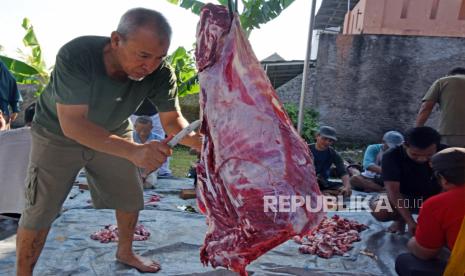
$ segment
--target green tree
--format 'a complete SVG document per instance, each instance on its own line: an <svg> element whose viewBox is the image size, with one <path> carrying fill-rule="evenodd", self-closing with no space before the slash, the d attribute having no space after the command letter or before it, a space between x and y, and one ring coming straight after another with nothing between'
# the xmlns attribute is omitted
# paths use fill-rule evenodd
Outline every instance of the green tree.
<svg viewBox="0 0 465 276"><path fill-rule="evenodd" d="M241 24L244 30L248 35L254 29L255 29L277 17L281 12L294 2L294 0L241 0L243 8L239 13ZM198 15L199 15L201 8L206 4L197 0L166 0L169 2L189 10ZM228 0L216 0L221 4L227 7L228 5Z"/></svg>
<svg viewBox="0 0 465 276"><path fill-rule="evenodd" d="M254 28L259 28L261 24L264 24L275 18L287 7L295 1L293 0L241 0L243 7L242 11L239 14L241 25L248 36ZM186 51L184 48L180 47L168 59L173 67L175 68L176 75L178 78L179 96L182 97L189 94L195 94L200 91L200 87L198 83L197 73L192 53L193 51ZM195 14L199 15L201 10L205 3L197 0L166 0L173 4L192 11ZM219 3L225 6L228 6L228 0L218 0Z"/></svg>
<svg viewBox="0 0 465 276"><path fill-rule="evenodd" d="M302 130L301 135L303 139L310 143L314 142L315 136L319 126L318 123L318 112L307 107L304 111L304 116ZM294 127L297 128L298 114L298 106L295 104L288 103L283 105L290 118L293 123Z"/></svg>
<svg viewBox="0 0 465 276"><path fill-rule="evenodd" d="M50 75L42 56L42 50L34 31L33 27L28 18L24 18L21 26L25 29L26 33L23 39L23 43L30 51L30 53L24 53L23 51L19 51L24 60L21 60L6 56L0 54L0 60L5 64L15 77L17 82L21 84L34 84L37 88L37 94L40 94L43 90L48 82Z"/></svg>
<svg viewBox="0 0 465 276"><path fill-rule="evenodd" d="M167 57L167 60L171 65L174 69L177 78L178 92L179 97L183 97L190 94L197 94L200 90L200 86L198 81L197 72L195 65L195 61L193 57L192 50L188 51L183 47L178 47L172 54Z"/></svg>

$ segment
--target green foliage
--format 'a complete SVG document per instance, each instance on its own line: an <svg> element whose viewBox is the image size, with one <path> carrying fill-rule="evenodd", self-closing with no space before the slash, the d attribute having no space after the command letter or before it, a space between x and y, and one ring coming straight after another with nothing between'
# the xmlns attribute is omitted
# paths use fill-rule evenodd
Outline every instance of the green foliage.
<svg viewBox="0 0 465 276"><path fill-rule="evenodd" d="M43 90L49 79L49 74L42 56L42 51L39 43L32 26L28 18L24 18L22 25L26 32L25 36L23 38L23 44L31 50L31 54L26 54L19 52L24 56L24 61L9 57L0 55L0 59L5 64L15 77L17 82L21 84L33 84L38 87L37 94L40 94Z"/></svg>
<svg viewBox="0 0 465 276"><path fill-rule="evenodd" d="M31 76L37 75L39 72L33 67L29 65L22 61L8 57L0 55L0 59L11 72L12 72L15 77L17 82L22 84L26 84L30 80Z"/></svg>
<svg viewBox="0 0 465 276"><path fill-rule="evenodd" d="M260 28L260 25L268 22L277 17L287 7L295 1L293 0L242 0L244 7L243 11L240 15L241 24L244 30L249 34L254 29ZM222 0L219 2L227 2L226 0Z"/></svg>
<svg viewBox="0 0 465 276"><path fill-rule="evenodd" d="M201 8L204 6L204 3L200 1L194 0L166 0L169 2L175 5L179 5L179 6L192 11L195 14L199 15L200 13Z"/></svg>
<svg viewBox="0 0 465 276"><path fill-rule="evenodd" d="M197 94L200 90L195 63L192 51L188 51L183 47L178 47L171 55L167 57L168 61L174 69L177 78L178 90L178 96L181 97L185 96L189 94Z"/></svg>
<svg viewBox="0 0 465 276"><path fill-rule="evenodd" d="M244 9L239 13L241 24L245 32L248 34L254 29L259 28L261 24L265 24L278 16L285 9L295 1L293 0L241 0ZM196 0L166 0L171 3L192 11L195 14L199 15L200 11L204 4L203 2ZM221 4L228 7L228 0L216 0Z"/></svg>
<svg viewBox="0 0 465 276"><path fill-rule="evenodd" d="M195 163L197 159L196 155L194 155L190 154L190 149L187 147L178 144L173 150L172 158L170 160L170 169L171 169L174 176L179 177L185 177L189 170L191 165Z"/></svg>
<svg viewBox="0 0 465 276"><path fill-rule="evenodd" d="M302 127L302 131L301 136L309 143L314 142L315 136L319 126L318 123L318 112L314 110L309 108L304 108L304 115ZM292 121L295 127L297 128L298 116L299 111L297 105L288 103L283 105L285 109Z"/></svg>
<svg viewBox="0 0 465 276"><path fill-rule="evenodd" d="M281 12L291 4L295 0L241 0L244 8L242 13L240 15L241 24L247 34L249 34L254 29L278 16ZM197 94L200 90L194 59L192 55L192 51L186 51L183 47L179 47L168 59L170 63L175 69L179 91L179 98L189 94ZM201 8L205 5L203 2L196 0L165 0L170 3L192 11L195 14L199 15ZM218 0L219 3L228 7L228 0Z"/></svg>
<svg viewBox="0 0 465 276"><path fill-rule="evenodd" d="M44 60L43 60L41 47L34 32L33 27L28 18L24 18L22 25L26 32L25 36L23 38L23 44L31 49L31 55L28 56L28 62L32 67L36 68L39 72L46 71L45 68L46 68Z"/></svg>

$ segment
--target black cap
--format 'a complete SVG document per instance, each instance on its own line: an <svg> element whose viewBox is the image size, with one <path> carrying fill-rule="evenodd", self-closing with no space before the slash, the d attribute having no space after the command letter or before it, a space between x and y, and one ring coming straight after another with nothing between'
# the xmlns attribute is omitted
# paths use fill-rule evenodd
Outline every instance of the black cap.
<svg viewBox="0 0 465 276"><path fill-rule="evenodd" d="M435 154L432 158L432 166L434 170L442 175L449 182L456 184L461 184L465 183L465 148L452 147L443 150Z"/></svg>
<svg viewBox="0 0 465 276"><path fill-rule="evenodd" d="M327 126L321 126L318 133L320 136L325 137L331 139L335 141L337 141L336 135L336 131L333 127Z"/></svg>

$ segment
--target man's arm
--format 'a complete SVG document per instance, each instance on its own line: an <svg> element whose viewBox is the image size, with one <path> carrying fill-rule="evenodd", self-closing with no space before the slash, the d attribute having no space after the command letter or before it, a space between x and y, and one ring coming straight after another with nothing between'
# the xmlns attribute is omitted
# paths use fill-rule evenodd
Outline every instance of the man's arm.
<svg viewBox="0 0 465 276"><path fill-rule="evenodd" d="M435 101L425 100L422 104L419 111L417 115L416 122L416 127L419 127L424 126L424 125L428 119L435 105Z"/></svg>
<svg viewBox="0 0 465 276"><path fill-rule="evenodd" d="M177 134L181 130L189 125L188 121L184 118L180 111L170 111L168 112L159 112L160 120L165 131L168 136ZM202 139L199 133L195 132L192 132L182 140L179 142L184 145L188 146L198 151L201 149Z"/></svg>
<svg viewBox="0 0 465 276"><path fill-rule="evenodd" d="M377 166L377 156L379 153L380 149L378 145L369 145L365 151L363 159L363 168L366 170L372 171L376 173L380 173L381 173L381 167ZM379 172L378 172L378 168L379 168Z"/></svg>
<svg viewBox="0 0 465 276"><path fill-rule="evenodd" d="M141 145L112 134L103 128L91 122L87 119L88 109L88 105L69 105L57 104L57 111L59 122L65 136L76 141L81 144L98 151L106 153L127 159L139 167L151 170L158 168L165 161L167 156L171 154L171 149L165 144L154 141L147 144Z"/></svg>
<svg viewBox="0 0 465 276"><path fill-rule="evenodd" d="M343 188L341 192L343 196L350 196L352 193L350 182L350 178L348 174L344 174L346 175L343 175L341 179L342 179L343 183Z"/></svg>
<svg viewBox="0 0 465 276"><path fill-rule="evenodd" d="M382 173L382 169L381 166L380 166L373 164L369 166L368 165L367 170L368 170L378 174L381 174Z"/></svg>
<svg viewBox="0 0 465 276"><path fill-rule="evenodd" d="M333 162L336 167L336 171L337 171L339 177L341 177L343 184L343 188L341 192L343 196L350 196L352 192L350 182L350 178L345 168L343 160L341 156L335 151L334 150L333 159L334 157Z"/></svg>
<svg viewBox="0 0 465 276"><path fill-rule="evenodd" d="M416 241L415 237L412 237L409 241L407 245L407 246L411 253L417 257L417 258L425 260L430 260L436 257L439 253L441 249L442 248L432 249L426 248L422 246Z"/></svg>
<svg viewBox="0 0 465 276"><path fill-rule="evenodd" d="M408 207L403 205L406 203L410 204L409 202L405 202L405 198L403 196L400 192L400 182L394 181L384 181L387 194L389 200L396 210L401 216L407 224L410 232L413 236L416 227L416 223Z"/></svg>

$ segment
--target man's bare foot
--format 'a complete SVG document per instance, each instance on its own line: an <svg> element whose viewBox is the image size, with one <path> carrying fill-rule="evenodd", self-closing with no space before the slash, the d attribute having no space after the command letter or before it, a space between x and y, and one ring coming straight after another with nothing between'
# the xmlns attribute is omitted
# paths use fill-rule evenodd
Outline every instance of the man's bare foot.
<svg viewBox="0 0 465 276"><path fill-rule="evenodd" d="M405 232L405 223L400 221L395 221L388 227L387 232L393 233L397 233L402 234Z"/></svg>
<svg viewBox="0 0 465 276"><path fill-rule="evenodd" d="M161 268L160 264L152 260L135 254L131 252L130 254L118 254L117 252L116 257L117 261L118 261L127 265L135 268L141 272L158 272Z"/></svg>

